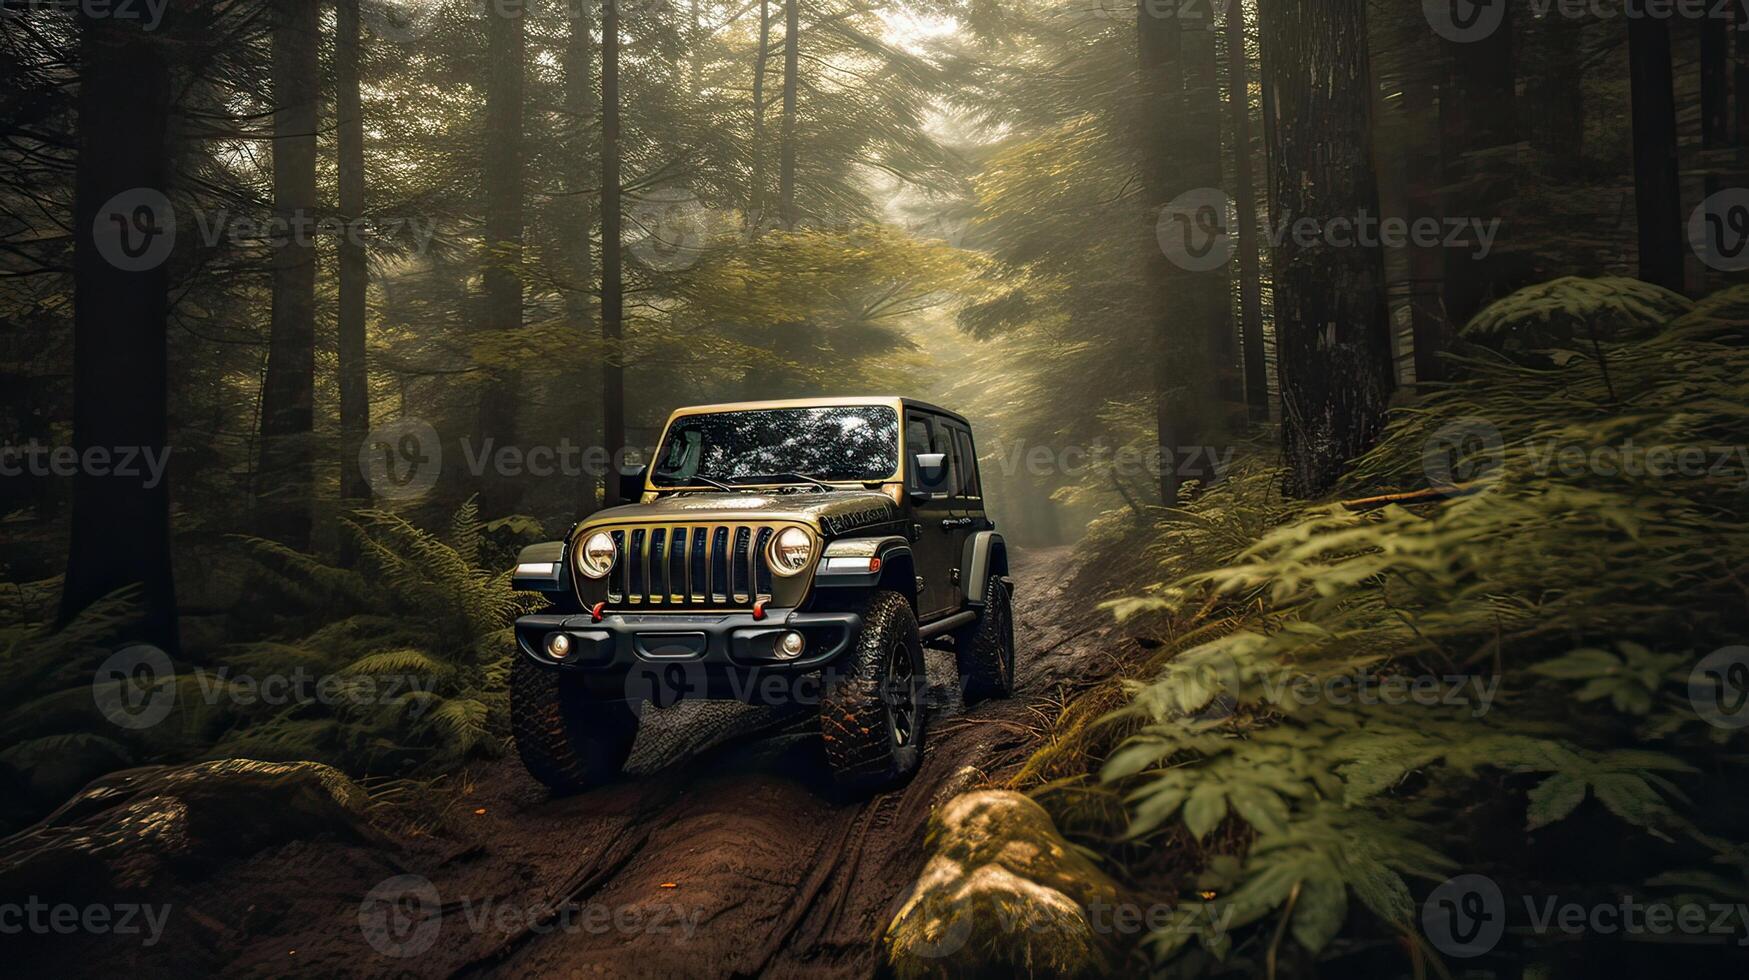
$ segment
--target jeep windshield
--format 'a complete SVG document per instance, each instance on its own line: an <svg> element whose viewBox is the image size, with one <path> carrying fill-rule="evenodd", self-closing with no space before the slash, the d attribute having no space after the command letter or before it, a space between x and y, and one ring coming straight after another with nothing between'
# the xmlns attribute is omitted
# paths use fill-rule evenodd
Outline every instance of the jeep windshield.
<svg viewBox="0 0 1749 980"><path fill-rule="evenodd" d="M672 424L658 452L652 474L653 486L669 488L715 484L732 485L783 484L819 482L879 482L893 479L898 469L899 419L893 408L878 405L757 409L683 416Z"/></svg>

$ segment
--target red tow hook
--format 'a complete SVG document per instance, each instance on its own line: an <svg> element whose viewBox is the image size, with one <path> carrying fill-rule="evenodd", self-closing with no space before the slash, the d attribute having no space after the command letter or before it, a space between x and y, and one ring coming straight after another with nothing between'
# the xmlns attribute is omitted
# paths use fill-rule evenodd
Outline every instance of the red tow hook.
<svg viewBox="0 0 1749 980"><path fill-rule="evenodd" d="M765 610L767 599L761 598L754 602L752 609L752 618L756 621L760 621L764 619L766 615Z"/></svg>
<svg viewBox="0 0 1749 980"><path fill-rule="evenodd" d="M603 611L607 602L603 601L595 604L590 610L592 621L598 623L602 621L603 617Z"/></svg>

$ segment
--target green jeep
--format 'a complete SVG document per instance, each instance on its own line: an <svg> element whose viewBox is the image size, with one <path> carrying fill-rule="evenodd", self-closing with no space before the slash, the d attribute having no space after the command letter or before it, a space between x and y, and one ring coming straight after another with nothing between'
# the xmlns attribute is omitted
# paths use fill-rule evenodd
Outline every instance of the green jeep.
<svg viewBox="0 0 1749 980"><path fill-rule="evenodd" d="M629 752L645 700L662 707L688 697L757 704L818 704L824 750L838 785L861 792L901 782L917 769L925 740L926 644L954 651L965 703L1011 695L1015 679L1007 547L986 514L970 425L962 416L911 399L888 397L742 403L679 409L668 420L652 466L621 473L621 498L638 502L599 511L572 529L564 540L525 548L513 575L516 588L544 592L551 608L516 620L511 696L514 737L527 771L551 788L568 791L596 785L619 772Z"/></svg>

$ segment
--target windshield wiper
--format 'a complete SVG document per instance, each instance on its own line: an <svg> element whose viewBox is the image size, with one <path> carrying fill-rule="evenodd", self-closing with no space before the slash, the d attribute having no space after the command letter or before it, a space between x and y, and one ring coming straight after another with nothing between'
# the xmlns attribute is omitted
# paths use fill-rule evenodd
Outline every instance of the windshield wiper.
<svg viewBox="0 0 1749 980"><path fill-rule="evenodd" d="M696 481L726 492L736 492L736 488L726 483L707 477L700 475L683 478L675 477L671 477L677 479L683 479Z"/></svg>
<svg viewBox="0 0 1749 980"><path fill-rule="evenodd" d="M790 472L755 475L741 478L739 482L745 484L768 482L769 483L807 483L826 490L836 489L831 485L812 475Z"/></svg>

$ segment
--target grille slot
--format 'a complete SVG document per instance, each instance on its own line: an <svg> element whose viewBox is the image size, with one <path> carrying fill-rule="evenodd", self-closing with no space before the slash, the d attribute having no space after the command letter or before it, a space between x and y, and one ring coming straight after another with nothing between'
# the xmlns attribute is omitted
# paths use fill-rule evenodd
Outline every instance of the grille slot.
<svg viewBox="0 0 1749 980"><path fill-rule="evenodd" d="M745 608L772 595L773 576L765 552L778 528L761 524L728 523L701 525L627 527L608 530L620 555L607 580L607 598L613 605L674 608Z"/></svg>

